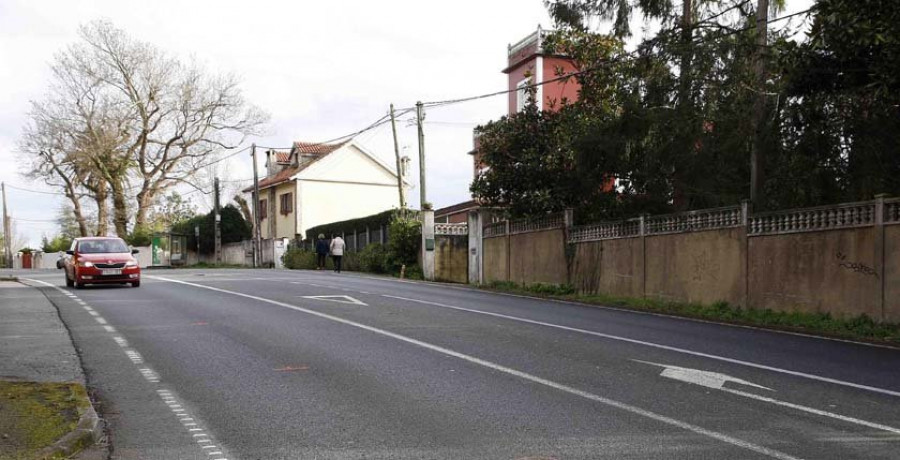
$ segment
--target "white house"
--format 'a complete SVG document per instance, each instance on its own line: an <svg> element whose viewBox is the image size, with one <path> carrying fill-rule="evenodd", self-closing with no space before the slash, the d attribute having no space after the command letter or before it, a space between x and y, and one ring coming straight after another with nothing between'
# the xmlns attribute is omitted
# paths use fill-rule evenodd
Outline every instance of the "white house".
<svg viewBox="0 0 900 460"><path fill-rule="evenodd" d="M398 208L400 203L396 173L394 168L360 145L352 141L334 144L322 144L295 142L289 152L267 151L266 170L268 176L259 181L260 234L262 238L305 238L306 229L323 224L372 215L392 208ZM253 187L242 190L252 195Z"/></svg>

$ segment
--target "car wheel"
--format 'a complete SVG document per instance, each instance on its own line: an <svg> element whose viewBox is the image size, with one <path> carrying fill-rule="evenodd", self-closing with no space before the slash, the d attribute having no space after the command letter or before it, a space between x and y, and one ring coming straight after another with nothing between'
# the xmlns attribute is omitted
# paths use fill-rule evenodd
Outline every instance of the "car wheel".
<svg viewBox="0 0 900 460"><path fill-rule="evenodd" d="M140 287L140 281L136 281L131 283L132 287L136 288Z"/></svg>
<svg viewBox="0 0 900 460"><path fill-rule="evenodd" d="M74 281L69 278L67 274L66 273L65 279L66 277L66 286L69 287L73 287L74 285Z"/></svg>

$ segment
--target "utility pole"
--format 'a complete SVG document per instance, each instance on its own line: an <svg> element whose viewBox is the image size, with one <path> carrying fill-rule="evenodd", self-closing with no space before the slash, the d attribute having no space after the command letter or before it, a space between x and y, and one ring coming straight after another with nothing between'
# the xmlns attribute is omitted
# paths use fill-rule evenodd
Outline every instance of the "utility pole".
<svg viewBox="0 0 900 460"><path fill-rule="evenodd" d="M5 262L7 268L12 268L11 237L11 231L8 213L5 188L5 182L0 183L0 189L2 189L3 211L3 230L4 242Z"/></svg>
<svg viewBox="0 0 900 460"><path fill-rule="evenodd" d="M762 209L764 200L763 192L765 155L764 148L765 121L766 115L767 97L765 89L766 75L767 41L768 15L769 4L768 0L758 0L757 5L756 33L757 31L756 43L757 47L756 51L755 74L756 98L754 102L752 124L754 133L754 137L751 149L751 182L750 199L755 209Z"/></svg>
<svg viewBox="0 0 900 460"><path fill-rule="evenodd" d="M400 206L401 210L406 208L405 199L405 194L403 184L401 161L398 143L398 140L395 121L394 105L390 103L390 114L393 136L396 164L396 169Z"/></svg>
<svg viewBox="0 0 900 460"><path fill-rule="evenodd" d="M416 109L418 133L419 166L420 172L420 208L424 210L427 202L426 197L426 176L424 136L423 127L424 113L422 101L416 102Z"/></svg>
<svg viewBox="0 0 900 460"><path fill-rule="evenodd" d="M257 166L256 145L254 142L251 148L251 153L253 165L254 182L253 203L252 209L253 211L254 243L253 259L254 267L260 267L261 251L260 220L259 217L259 186Z"/></svg>
<svg viewBox="0 0 900 460"><path fill-rule="evenodd" d="M416 107L418 131L420 178L420 199L422 231L421 230L422 267L424 278L429 281L434 280L434 273L435 269L434 262L435 237L434 236L434 212L427 201L426 188L426 168L425 163L423 123L424 115L423 106L422 102L417 102Z"/></svg>
<svg viewBox="0 0 900 460"><path fill-rule="evenodd" d="M221 264L221 224L220 201L220 184L219 179L217 176L214 181L215 195L215 239L214 243L215 259L216 264Z"/></svg>

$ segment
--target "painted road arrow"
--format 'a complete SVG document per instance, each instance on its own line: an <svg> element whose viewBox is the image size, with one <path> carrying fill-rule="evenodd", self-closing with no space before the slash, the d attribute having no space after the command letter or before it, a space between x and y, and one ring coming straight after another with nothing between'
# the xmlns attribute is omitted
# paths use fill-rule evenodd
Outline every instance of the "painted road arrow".
<svg viewBox="0 0 900 460"><path fill-rule="evenodd" d="M342 303L347 304L367 306L367 305L359 300L349 296L345 295L328 295L324 296L302 296L303 298L317 300L328 301Z"/></svg>
<svg viewBox="0 0 900 460"><path fill-rule="evenodd" d="M723 389L724 384L730 382L771 391L772 389L738 378L719 373L650 362L638 360L634 360L642 363L664 368L660 376L672 379L715 389Z"/></svg>
<svg viewBox="0 0 900 460"><path fill-rule="evenodd" d="M747 392L725 387L725 384L731 382L770 391L774 390L742 379L715 372L687 368L638 360L633 361L664 368L659 376L722 391L731 394L805 412L891 433L900 436L900 428L859 419L817 409Z"/></svg>

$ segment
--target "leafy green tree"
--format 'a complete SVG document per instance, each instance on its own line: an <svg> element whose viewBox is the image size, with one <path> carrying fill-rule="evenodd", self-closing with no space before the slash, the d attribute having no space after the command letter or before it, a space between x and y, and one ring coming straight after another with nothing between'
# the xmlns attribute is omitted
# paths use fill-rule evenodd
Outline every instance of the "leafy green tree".
<svg viewBox="0 0 900 460"><path fill-rule="evenodd" d="M72 238L62 235L57 235L50 240L46 235L42 237L42 243L41 247L43 252L50 253L65 251L71 248Z"/></svg>
<svg viewBox="0 0 900 460"><path fill-rule="evenodd" d="M188 248L197 248L197 240L195 234L195 227L200 226L200 252L206 254L212 254L215 249L215 215L213 210L207 214L193 217L176 223L172 228L174 232L188 235ZM234 205L230 204L221 209L221 223L220 223L222 243L239 242L251 238L251 224L245 220L240 211Z"/></svg>

